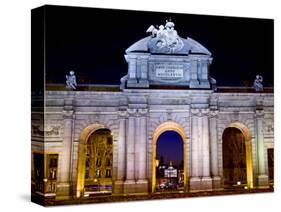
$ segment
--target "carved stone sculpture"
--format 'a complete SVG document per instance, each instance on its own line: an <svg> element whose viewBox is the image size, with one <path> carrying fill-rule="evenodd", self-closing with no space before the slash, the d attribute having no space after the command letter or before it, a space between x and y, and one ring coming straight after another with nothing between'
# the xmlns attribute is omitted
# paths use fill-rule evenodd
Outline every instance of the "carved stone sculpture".
<svg viewBox="0 0 281 212"><path fill-rule="evenodd" d="M160 25L158 29L152 25L148 28L147 33L151 33L151 37L152 37L148 44L148 46L151 51L155 53L174 53L182 49L184 45L184 44L182 40L178 35L176 30L174 29L175 25L172 21L168 21L167 19L165 26L161 25Z"/></svg>
<svg viewBox="0 0 281 212"><path fill-rule="evenodd" d="M260 75L256 75L256 78L253 85L256 91L263 91L263 86L262 81L263 83L263 77Z"/></svg>
<svg viewBox="0 0 281 212"><path fill-rule="evenodd" d="M66 88L75 90L77 86L76 78L75 73L72 69L70 72L69 70L69 75L66 75Z"/></svg>

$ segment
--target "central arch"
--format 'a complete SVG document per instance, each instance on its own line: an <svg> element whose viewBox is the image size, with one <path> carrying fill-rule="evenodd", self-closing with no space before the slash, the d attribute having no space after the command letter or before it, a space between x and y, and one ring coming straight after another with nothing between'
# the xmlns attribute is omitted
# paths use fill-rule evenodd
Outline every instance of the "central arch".
<svg viewBox="0 0 281 212"><path fill-rule="evenodd" d="M186 159L186 155L187 137L182 126L176 123L171 121L167 121L159 125L155 130L153 134L152 145L152 182L151 184L152 188L152 192L155 192L156 182L156 146L159 136L163 133L167 131L174 131L178 133L181 137L183 142L183 151L184 171L184 190L186 190L187 186L187 176L186 163L187 165Z"/></svg>

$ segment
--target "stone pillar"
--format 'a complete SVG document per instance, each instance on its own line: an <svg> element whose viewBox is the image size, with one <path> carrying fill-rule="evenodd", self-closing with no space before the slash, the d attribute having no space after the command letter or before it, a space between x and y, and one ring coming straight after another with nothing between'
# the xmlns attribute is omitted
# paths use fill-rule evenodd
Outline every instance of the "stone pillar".
<svg viewBox="0 0 281 212"><path fill-rule="evenodd" d="M202 135L202 142L201 140L202 146L202 150L201 152L203 161L202 168L203 168L202 172L201 189L205 189L204 190L213 188L212 187L212 180L210 176L210 154L209 135L209 120L208 116L209 112L209 109L202 109L202 123L201 127Z"/></svg>
<svg viewBox="0 0 281 212"><path fill-rule="evenodd" d="M266 167L265 160L265 147L264 143L263 126L264 114L263 110L256 110L256 122L257 140L258 159L258 171L257 182L259 187L267 187L268 185L268 174L267 176L265 165Z"/></svg>
<svg viewBox="0 0 281 212"><path fill-rule="evenodd" d="M73 117L73 110L64 110L63 114L64 120L64 133L62 147L62 151L59 156L59 168L58 175L57 192L56 192L58 196L69 196L71 191L71 183L70 185L71 178L70 180L71 172L71 162L72 142L72 137Z"/></svg>
<svg viewBox="0 0 281 212"><path fill-rule="evenodd" d="M136 184L136 192L148 192L148 184L147 175L146 170L147 172L147 166L146 162L147 162L146 158L147 148L147 130L146 125L147 119L146 117L147 113L147 109L139 109L139 116L140 114L139 121L139 125L136 129L139 131L138 136L136 141L138 145L136 149L136 153L138 157L138 163L135 165L138 167L138 171L136 179L137 179Z"/></svg>
<svg viewBox="0 0 281 212"><path fill-rule="evenodd" d="M148 56L142 56L141 60L140 61L140 70L141 74L139 82L141 88L142 87L149 87L148 76Z"/></svg>
<svg viewBox="0 0 281 212"><path fill-rule="evenodd" d="M135 180L139 179L138 178L140 167L140 159L139 154L140 156L140 151L139 151L141 147L140 142L140 118L139 113L136 113L135 122L135 144L134 142L135 148L134 156L135 158L135 170L134 177L135 175Z"/></svg>
<svg viewBox="0 0 281 212"><path fill-rule="evenodd" d="M200 189L200 186L201 180L199 176L199 151L198 126L198 119L199 109L191 109L191 115L192 113L191 120L191 128L192 132L191 139L191 165L192 171L190 181L190 190L196 190Z"/></svg>
<svg viewBox="0 0 281 212"><path fill-rule="evenodd" d="M118 145L118 158L117 175L115 183L114 192L115 193L123 193L123 186L125 177L126 165L125 163L126 159L126 112L120 111L119 114L119 128Z"/></svg>
<svg viewBox="0 0 281 212"><path fill-rule="evenodd" d="M126 58L128 62L128 86L133 85L134 87L137 83L136 76L137 78L137 61L136 56L135 56L129 55L131 56L127 56L127 58Z"/></svg>
<svg viewBox="0 0 281 212"><path fill-rule="evenodd" d="M136 109L128 109L129 116L128 119L127 131L126 146L126 180L124 183L124 193L134 193L135 191L135 131L136 127L135 129L136 116L135 118Z"/></svg>
<svg viewBox="0 0 281 212"><path fill-rule="evenodd" d="M193 60L191 63L191 73L190 78L191 76L190 83L190 88L194 88L198 87L199 83L198 79L197 66L198 61L197 60Z"/></svg>
<svg viewBox="0 0 281 212"><path fill-rule="evenodd" d="M209 78L208 69L208 60L204 60L202 61L201 62L201 76L200 87L206 88L210 88Z"/></svg>
<svg viewBox="0 0 281 212"><path fill-rule="evenodd" d="M210 134L211 152L211 174L213 183L213 187L214 189L218 189L221 188L221 177L219 176L218 161L218 147L217 128L217 110L211 110L210 113Z"/></svg>

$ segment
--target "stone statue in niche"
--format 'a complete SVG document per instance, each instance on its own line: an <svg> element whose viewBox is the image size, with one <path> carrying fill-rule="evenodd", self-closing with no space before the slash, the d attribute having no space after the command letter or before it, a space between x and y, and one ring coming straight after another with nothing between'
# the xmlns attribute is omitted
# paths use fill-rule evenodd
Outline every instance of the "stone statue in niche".
<svg viewBox="0 0 281 212"><path fill-rule="evenodd" d="M254 87L256 91L263 91L263 86L262 81L263 83L263 77L260 75L256 75L256 78L254 82L253 87Z"/></svg>
<svg viewBox="0 0 281 212"><path fill-rule="evenodd" d="M70 72L69 70L69 75L66 75L66 88L75 90L77 86L76 78L75 73L72 69Z"/></svg>
<svg viewBox="0 0 281 212"><path fill-rule="evenodd" d="M184 46L184 44L182 40L178 35L176 30L174 29L175 25L171 20L167 20L165 26L161 25L157 28L152 25L148 28L146 32L151 33L151 39L148 43L148 48L154 53L174 53L180 51Z"/></svg>

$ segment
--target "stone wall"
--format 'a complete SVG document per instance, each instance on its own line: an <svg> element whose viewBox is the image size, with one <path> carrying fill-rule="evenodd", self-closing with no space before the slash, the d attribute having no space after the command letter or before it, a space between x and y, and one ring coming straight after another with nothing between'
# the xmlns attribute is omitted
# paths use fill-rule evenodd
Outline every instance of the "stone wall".
<svg viewBox="0 0 281 212"><path fill-rule="evenodd" d="M110 130L113 137L113 171L114 193L124 193L149 192L152 188L153 147L152 149L153 136L157 127L166 122L174 122L183 128L186 136L186 173L188 184L187 191L196 190L221 189L223 173L222 160L222 132L233 123L239 123L249 130L251 137L253 172L254 186L266 186L268 172L267 165L267 148L273 147L274 142L273 127L273 93L215 93L210 90L168 90L126 89L120 92L70 91L46 91L45 125L44 130L36 123L37 115L33 113L32 150L59 153L58 174L57 195L63 196L76 195L77 191L77 175L79 155L79 144L82 131L90 125L99 124ZM202 136L196 133L202 132Z"/></svg>

